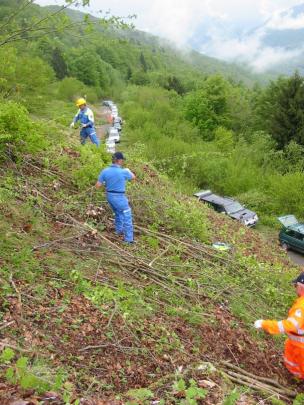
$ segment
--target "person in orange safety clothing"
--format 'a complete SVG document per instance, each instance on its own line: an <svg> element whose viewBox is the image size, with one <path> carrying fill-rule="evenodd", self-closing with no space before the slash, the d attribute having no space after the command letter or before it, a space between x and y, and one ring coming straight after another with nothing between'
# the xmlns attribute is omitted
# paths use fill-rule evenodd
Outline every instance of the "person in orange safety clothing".
<svg viewBox="0 0 304 405"><path fill-rule="evenodd" d="M284 363L287 369L297 378L304 379L304 271L292 282L295 286L298 297L288 312L288 318L280 321L272 320L259 320L255 321L254 326L257 329L262 329L271 334L287 334L288 337L285 343L284 359Z"/></svg>

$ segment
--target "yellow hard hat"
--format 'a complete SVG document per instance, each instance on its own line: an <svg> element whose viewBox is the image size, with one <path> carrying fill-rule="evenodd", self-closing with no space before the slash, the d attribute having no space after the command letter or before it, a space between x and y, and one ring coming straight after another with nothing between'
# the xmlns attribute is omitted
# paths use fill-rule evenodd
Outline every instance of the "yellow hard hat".
<svg viewBox="0 0 304 405"><path fill-rule="evenodd" d="M77 106L79 107L86 104L86 100L83 98L79 98L78 100L77 98L76 105Z"/></svg>

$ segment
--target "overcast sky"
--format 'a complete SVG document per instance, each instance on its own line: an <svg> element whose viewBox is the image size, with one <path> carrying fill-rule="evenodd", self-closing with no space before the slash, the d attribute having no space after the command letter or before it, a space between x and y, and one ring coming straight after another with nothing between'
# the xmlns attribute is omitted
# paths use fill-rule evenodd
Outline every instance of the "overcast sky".
<svg viewBox="0 0 304 405"><path fill-rule="evenodd" d="M303 3L304 0L193 0L112 0L108 1L102 0L91 0L89 10L95 13L99 10L109 10L115 15L122 16L132 14L137 14L136 26L141 29L173 39L183 37L187 38L207 17L215 18L238 30L239 28L254 27L264 21L276 11L291 7L297 4ZM37 0L36 2L43 5L50 4L63 4L62 0Z"/></svg>
<svg viewBox="0 0 304 405"><path fill-rule="evenodd" d="M216 57L228 60L232 60L240 56L246 59L253 56L252 47L256 50L254 59L258 58L257 53L262 52L263 61L267 61L266 65L272 61L278 59L279 53L273 55L272 50L261 49L260 38L251 38L249 43L239 40L238 34L248 31L258 26L280 11L304 2L304 0L112 0L108 1L102 0L90 0L90 6L85 9L96 16L99 10L108 11L117 16L124 16L136 14L137 18L134 22L137 28L169 39L181 46L192 44L200 51ZM44 5L51 4L64 4L63 0L36 0L38 4ZM283 51L279 57L286 57Z"/></svg>

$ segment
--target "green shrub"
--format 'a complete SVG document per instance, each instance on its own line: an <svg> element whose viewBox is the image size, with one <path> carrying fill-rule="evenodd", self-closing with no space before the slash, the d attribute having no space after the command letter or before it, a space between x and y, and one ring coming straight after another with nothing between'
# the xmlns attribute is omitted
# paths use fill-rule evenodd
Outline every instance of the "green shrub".
<svg viewBox="0 0 304 405"><path fill-rule="evenodd" d="M12 145L16 146L18 150L29 152L35 152L41 149L46 148L48 144L47 139L44 138L42 128L31 120L25 107L18 103L12 102L3 102L0 106L0 151L5 149L8 145Z"/></svg>
<svg viewBox="0 0 304 405"><path fill-rule="evenodd" d="M267 188L266 193L273 199L275 207L275 212L283 214L295 214L299 216L303 216L304 206L303 196L304 188L304 177L303 172L297 172L293 173L288 173L284 175L276 174L271 175L267 180Z"/></svg>
<svg viewBox="0 0 304 405"><path fill-rule="evenodd" d="M58 85L58 98L67 101L75 101L79 97L86 96L89 103L93 103L97 102L98 98L97 91L92 87L87 86L79 80L75 78L71 77L67 77L60 81Z"/></svg>
<svg viewBox="0 0 304 405"><path fill-rule="evenodd" d="M80 156L77 162L78 168L73 170L72 175L73 182L80 188L92 186L96 183L98 174L103 167L110 162L110 156L105 150L103 144L98 148L94 145L90 145L88 144L83 147L79 147Z"/></svg>

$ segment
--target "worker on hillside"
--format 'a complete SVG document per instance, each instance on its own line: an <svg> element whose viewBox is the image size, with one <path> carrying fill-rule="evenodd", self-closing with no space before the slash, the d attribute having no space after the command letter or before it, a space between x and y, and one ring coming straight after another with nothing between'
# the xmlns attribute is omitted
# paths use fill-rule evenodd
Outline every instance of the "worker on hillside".
<svg viewBox="0 0 304 405"><path fill-rule="evenodd" d="M133 231L132 212L127 198L125 194L126 182L129 181L135 180L135 175L128 169L122 167L124 163L125 159L124 155L120 152L115 152L112 157L112 165L101 171L95 187L98 188L104 186L106 191L107 200L115 215L115 231L117 235L123 235L126 243L130 244L134 242Z"/></svg>
<svg viewBox="0 0 304 405"><path fill-rule="evenodd" d="M88 137L89 137L92 143L98 146L100 145L100 140L98 139L94 125L94 115L91 109L87 107L85 98L80 98L76 101L76 105L79 109L72 122L70 126L72 128L74 128L75 124L79 121L81 125L81 129L80 133L81 143L83 145L85 144Z"/></svg>
<svg viewBox="0 0 304 405"><path fill-rule="evenodd" d="M287 334L288 338L285 343L284 363L288 370L295 376L301 379L304 379L304 271L293 281L297 294L299 298L293 304L289 311L287 319L281 321L271 320L256 320L253 326L258 329L262 329L271 334Z"/></svg>

